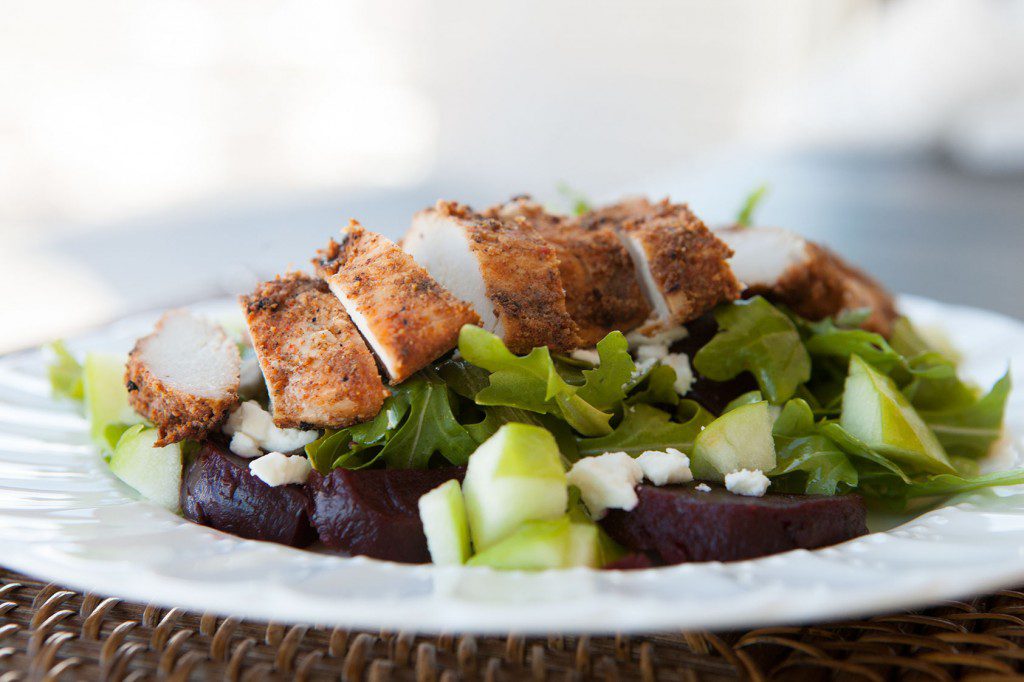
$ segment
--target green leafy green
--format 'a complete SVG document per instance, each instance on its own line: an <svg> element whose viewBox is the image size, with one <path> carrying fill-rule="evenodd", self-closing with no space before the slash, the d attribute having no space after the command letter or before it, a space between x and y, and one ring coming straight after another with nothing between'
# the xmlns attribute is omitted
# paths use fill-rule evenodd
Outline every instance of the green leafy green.
<svg viewBox="0 0 1024 682"><path fill-rule="evenodd" d="M774 404L781 404L793 396L799 386L809 380L811 373L811 361L796 327L789 317L758 295L750 299L737 301L717 307L714 314L720 328L712 340L697 352L693 361L694 368L702 375L714 381L726 381L747 370L753 374L763 394Z"/></svg>
<svg viewBox="0 0 1024 682"><path fill-rule="evenodd" d="M752 223L754 213L767 194L770 188L767 183L763 183L748 194L743 203L740 210L737 215L736 224L745 227L749 227Z"/></svg>
<svg viewBox="0 0 1024 682"><path fill-rule="evenodd" d="M832 440L818 432L810 406L804 400L794 399L787 402L775 423L773 433L776 446L777 467L766 475L772 478L773 489L780 492L832 495L843 493L856 488L858 481L858 473L848 456Z"/></svg>
<svg viewBox="0 0 1024 682"><path fill-rule="evenodd" d="M628 352L628 342L621 332L613 331L598 343L596 347L601 361L596 368L582 371L585 382L577 391L578 397L601 410L611 409L626 399L626 387L636 371L636 366Z"/></svg>
<svg viewBox="0 0 1024 682"><path fill-rule="evenodd" d="M679 414L686 422L673 421L671 414L647 404L638 404L626 408L621 423L609 434L603 437L579 439L579 453L582 457L622 451L635 456L647 450L663 450L667 447L673 447L685 452L691 451L694 440L704 426L714 421L714 416L693 401L685 400L680 403Z"/></svg>
<svg viewBox="0 0 1024 682"><path fill-rule="evenodd" d="M592 204L588 198L582 193L574 189L565 182L559 182L556 186L557 191L566 201L570 203L573 215L580 216L592 210Z"/></svg>
<svg viewBox="0 0 1024 682"><path fill-rule="evenodd" d="M654 365L644 374L634 393L626 401L627 405L640 403L668 405L673 407L679 404L681 398L675 388L675 384L677 377L675 370L667 365Z"/></svg>
<svg viewBox="0 0 1024 682"><path fill-rule="evenodd" d="M63 341L58 340L49 345L49 350L53 353L54 357L47 369L53 395L82 402L84 396L83 367L69 351Z"/></svg>
<svg viewBox="0 0 1024 682"><path fill-rule="evenodd" d="M1011 389L1012 381L1008 370L994 385L987 394L966 404L954 404L946 409L927 410L919 409L918 413L936 435L943 446L950 454L967 458L977 458L986 455L994 442L1001 437L1003 430L1003 421L1006 403Z"/></svg>
<svg viewBox="0 0 1024 682"><path fill-rule="evenodd" d="M811 356L815 358L823 357L837 360L844 368L849 362L851 355L857 355L881 372L890 373L893 369L906 365L903 357L893 349L881 335L860 329L848 329L840 327L830 319L827 318L819 322L809 323L804 326L809 335L804 344Z"/></svg>
<svg viewBox="0 0 1024 682"><path fill-rule="evenodd" d="M488 386L476 393L475 402L479 405L497 405L517 408L543 414L551 414L559 417L584 436L598 436L610 433L611 414L604 412L577 395L580 388L569 384L559 373L547 347L534 348L528 355L520 357L512 354L498 337L476 326L465 325L460 332L459 351L468 362L491 372Z"/></svg>
<svg viewBox="0 0 1024 682"><path fill-rule="evenodd" d="M464 465L472 452L476 449L477 443L457 420L452 412L447 386L443 382L431 380L421 376L408 380L402 387L408 392L409 410L403 422L391 436L378 455L390 468L420 469L427 468L431 456L436 452L453 465Z"/></svg>

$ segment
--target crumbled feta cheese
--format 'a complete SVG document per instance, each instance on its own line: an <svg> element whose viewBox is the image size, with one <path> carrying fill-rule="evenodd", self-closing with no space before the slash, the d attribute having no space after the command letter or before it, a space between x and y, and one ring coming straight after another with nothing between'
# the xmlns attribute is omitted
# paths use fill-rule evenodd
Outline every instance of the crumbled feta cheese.
<svg viewBox="0 0 1024 682"><path fill-rule="evenodd" d="M589 363L596 366L600 364L600 357L598 351L594 349L578 349L571 352L569 356L574 359Z"/></svg>
<svg viewBox="0 0 1024 682"><path fill-rule="evenodd" d="M257 359L254 357L248 357L242 360L240 367L240 382L238 391L241 396L259 396L265 394L265 383L263 375Z"/></svg>
<svg viewBox="0 0 1024 682"><path fill-rule="evenodd" d="M307 458L301 455L288 456L278 452L272 452L251 461L249 465L250 471L256 476L272 487L290 484L302 484L306 482L311 471L311 466Z"/></svg>
<svg viewBox="0 0 1024 682"><path fill-rule="evenodd" d="M288 428L282 429L275 426L270 414L257 402L249 400L242 403L230 414L223 427L224 433L233 436L229 448L236 454L243 457L258 457L262 450L268 451L289 452L299 449L318 438L319 434L316 430L307 431Z"/></svg>
<svg viewBox="0 0 1024 682"><path fill-rule="evenodd" d="M639 463L625 452L611 452L597 456L584 458L577 461L567 475L568 484L579 488L584 503L594 518L601 518L609 508L632 510L639 503L635 487L643 479L643 471Z"/></svg>
<svg viewBox="0 0 1024 682"><path fill-rule="evenodd" d="M758 497L763 496L770 484L770 481L761 470L754 470L742 469L725 475L725 486L727 490L735 494L747 496Z"/></svg>
<svg viewBox="0 0 1024 682"><path fill-rule="evenodd" d="M659 344L646 344L638 347L635 352L638 360L643 361L649 360L660 361L670 353L667 345Z"/></svg>
<svg viewBox="0 0 1024 682"><path fill-rule="evenodd" d="M644 477L656 486L671 484L685 483L693 480L693 476L690 466L690 460L685 454L674 448L666 448L666 451L644 451L636 460L643 471Z"/></svg>
<svg viewBox="0 0 1024 682"><path fill-rule="evenodd" d="M685 395L689 392L694 380L694 376L687 355L682 353L670 353L661 360L661 363L674 369L676 374L676 380L673 386L678 394Z"/></svg>
<svg viewBox="0 0 1024 682"><path fill-rule="evenodd" d="M711 487L704 483L699 483L695 488L696 491L708 493L706 492L711 492Z"/></svg>
<svg viewBox="0 0 1024 682"><path fill-rule="evenodd" d="M630 332L627 336L627 340L631 349L635 349L643 345L663 345L668 346L677 341L688 337L689 333L685 326L677 326L649 335L637 330Z"/></svg>

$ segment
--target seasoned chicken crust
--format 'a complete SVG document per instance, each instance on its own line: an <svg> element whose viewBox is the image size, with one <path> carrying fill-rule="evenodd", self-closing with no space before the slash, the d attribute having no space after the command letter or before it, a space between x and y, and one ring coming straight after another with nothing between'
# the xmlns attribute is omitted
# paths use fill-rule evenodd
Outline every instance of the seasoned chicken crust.
<svg viewBox="0 0 1024 682"><path fill-rule="evenodd" d="M404 244L408 249L413 231L432 231L424 223L436 221L451 221L465 237L479 268L486 290L486 296L503 330L503 339L511 351L524 354L537 346L547 346L557 351L573 349L579 346L577 326L566 309L566 297L559 271L559 263L556 251L540 234L524 220L506 220L485 217L456 202L439 201L435 207L419 212L414 218L414 225Z"/></svg>
<svg viewBox="0 0 1024 682"><path fill-rule="evenodd" d="M526 196L519 196L504 204L486 209L485 216L507 219L523 219L539 232L554 248L559 261L559 271L566 296L566 308L578 327L580 347L591 348L613 330L628 332L643 323L651 311L637 278L630 256L613 230L604 226L582 227L579 220L552 214Z"/></svg>
<svg viewBox="0 0 1024 682"><path fill-rule="evenodd" d="M460 329L465 324L480 324L480 318L468 304L456 298L436 282L414 259L385 237L364 229L353 220L344 231L341 242L331 241L313 262L319 276L327 282L388 372L393 385L401 382L456 346Z"/></svg>
<svg viewBox="0 0 1024 682"><path fill-rule="evenodd" d="M836 316L845 311L867 308L871 311L867 319L861 324L861 328L889 337L898 314L893 297L880 283L829 249L813 242L808 242L808 261L804 266L792 266L772 288L759 292L756 287L751 289L751 293L763 293L769 298L785 304L797 314L808 319L815 320Z"/></svg>
<svg viewBox="0 0 1024 682"><path fill-rule="evenodd" d="M192 316L183 311L170 311L161 317L152 333L138 340L128 357L125 376L129 402L132 408L155 424L158 430L156 445L161 447L186 439L200 439L222 422L231 408L238 403L238 389L240 378L240 359L237 346L230 341L219 326ZM178 363L174 357L161 357L169 350L161 342L161 334L178 332L168 328L181 325L191 325L195 343L186 346L171 342L171 353L180 352L184 354ZM209 375L221 378L220 385L198 387L189 385L189 379L196 376L194 364L203 362L209 364ZM170 365L186 365L180 372Z"/></svg>
<svg viewBox="0 0 1024 682"><path fill-rule="evenodd" d="M694 320L721 303L736 299L742 290L727 261L733 253L685 204L673 204L667 199L655 204L639 197L603 208L581 218L581 226L592 231L609 227L616 229L628 247L632 247L634 262L638 270L647 269L653 289L663 298L664 306L654 305L658 319L653 320L649 327L677 325Z"/></svg>
<svg viewBox="0 0 1024 682"><path fill-rule="evenodd" d="M240 297L256 353L270 393L274 423L281 428L313 428L342 427L368 420L377 414L389 393L381 381L374 358L336 296L330 292L326 283L303 273L290 273L259 285L252 294Z"/></svg>

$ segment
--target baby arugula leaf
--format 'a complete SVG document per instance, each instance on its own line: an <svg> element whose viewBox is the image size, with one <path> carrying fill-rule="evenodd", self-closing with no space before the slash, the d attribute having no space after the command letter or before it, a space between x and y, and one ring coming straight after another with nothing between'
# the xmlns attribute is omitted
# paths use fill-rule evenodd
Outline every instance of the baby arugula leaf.
<svg viewBox="0 0 1024 682"><path fill-rule="evenodd" d="M641 381L639 389L625 401L629 404L635 404L640 403L669 405L674 407L680 403L680 396L675 389L676 373L672 367L658 364L651 367L645 374Z"/></svg>
<svg viewBox="0 0 1024 682"><path fill-rule="evenodd" d="M888 374L894 369L906 365L903 357L893 349L882 335L860 329L848 329L839 327L831 319L827 318L819 322L806 323L803 325L808 335L805 341L806 350L815 358L829 358L837 360L844 368L849 363L850 355L857 355L881 372Z"/></svg>
<svg viewBox="0 0 1024 682"><path fill-rule="evenodd" d="M752 224L754 213L769 191L769 184L763 183L747 195L741 208L737 215L736 224L744 227L748 227Z"/></svg>
<svg viewBox="0 0 1024 682"><path fill-rule="evenodd" d="M955 404L945 409L927 410L921 409L917 411L950 454L968 458L977 458L985 456L994 442L1001 437L1003 430L1003 420L1006 403L1011 389L1012 381L1008 370L993 386L987 394L966 404Z"/></svg>
<svg viewBox="0 0 1024 682"><path fill-rule="evenodd" d="M452 411L447 386L442 382L420 376L406 381L409 400L409 411L401 426L397 429L377 456L391 468L414 469L426 469L434 452L440 453L450 464L458 466L466 464L470 454L477 448L477 443L456 419Z"/></svg>
<svg viewBox="0 0 1024 682"><path fill-rule="evenodd" d="M628 351L628 342L621 332L613 331L598 343L596 347L601 361L596 368L583 370L584 384L578 388L577 395L590 404L602 410L613 408L626 398L626 387L636 371L636 367Z"/></svg>
<svg viewBox="0 0 1024 682"><path fill-rule="evenodd" d="M758 295L750 299L720 306L713 312L720 329L711 341L698 351L693 360L693 366L702 376L715 381L727 381L745 371L752 372L766 398L774 404L781 404L793 396L798 387L809 379L811 374L811 361L796 327L789 317Z"/></svg>
<svg viewBox="0 0 1024 682"><path fill-rule="evenodd" d="M773 430L777 456L777 467L766 475L773 479L772 484L774 490L782 492L833 495L855 489L858 483L858 473L846 454L829 438L818 433L811 407L802 399L793 399L786 404L775 423Z"/></svg>
<svg viewBox="0 0 1024 682"><path fill-rule="evenodd" d="M579 438L579 454L583 457L621 451L636 456L647 450L663 450L669 446L689 453L692 449L693 443L702 428L714 420L714 416L692 401L681 402L681 415L688 420L683 423L673 421L670 413L646 404L638 404L626 408L621 422L610 434L597 438Z"/></svg>
<svg viewBox="0 0 1024 682"><path fill-rule="evenodd" d="M475 402L479 405L497 405L518 408L542 414L552 414L559 417L584 436L599 436L612 432L609 423L612 415L602 411L577 395L579 388L568 383L559 374L547 347L534 348L527 356L515 356L498 337L476 326L466 324L460 332L459 351L465 360L490 372L489 385L476 393Z"/></svg>
<svg viewBox="0 0 1024 682"><path fill-rule="evenodd" d="M53 354L54 358L48 366L47 371L53 393L57 396L79 401L84 399L83 367L69 351L63 341L58 340L49 345L49 349Z"/></svg>

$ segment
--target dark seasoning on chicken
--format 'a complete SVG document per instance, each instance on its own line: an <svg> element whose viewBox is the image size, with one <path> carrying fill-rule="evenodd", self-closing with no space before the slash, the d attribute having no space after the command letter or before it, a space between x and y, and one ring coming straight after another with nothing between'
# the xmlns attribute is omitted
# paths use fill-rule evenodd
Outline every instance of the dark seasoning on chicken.
<svg viewBox="0 0 1024 682"><path fill-rule="evenodd" d="M123 376L98 371L99 359L86 360L87 410L96 442L110 453L111 470L139 492L195 521L242 537L403 562L465 563L501 569L539 569L578 566L633 568L692 561L747 559L787 550L827 546L867 533L865 499L907 505L966 489L1024 481L1020 471L978 476L961 462L984 456L998 437L1010 379L1004 377L986 396L955 378L955 364L933 349L898 313L893 298L881 285L825 247L782 229L734 225L711 229L685 204L634 198L572 216L553 214L525 195L480 211L446 200L417 213L398 245L353 221L312 258L314 274L292 272L263 283L240 300L245 326L233 341L221 325L181 310L167 313L129 354ZM952 413L974 436L952 440L938 425Z"/></svg>

